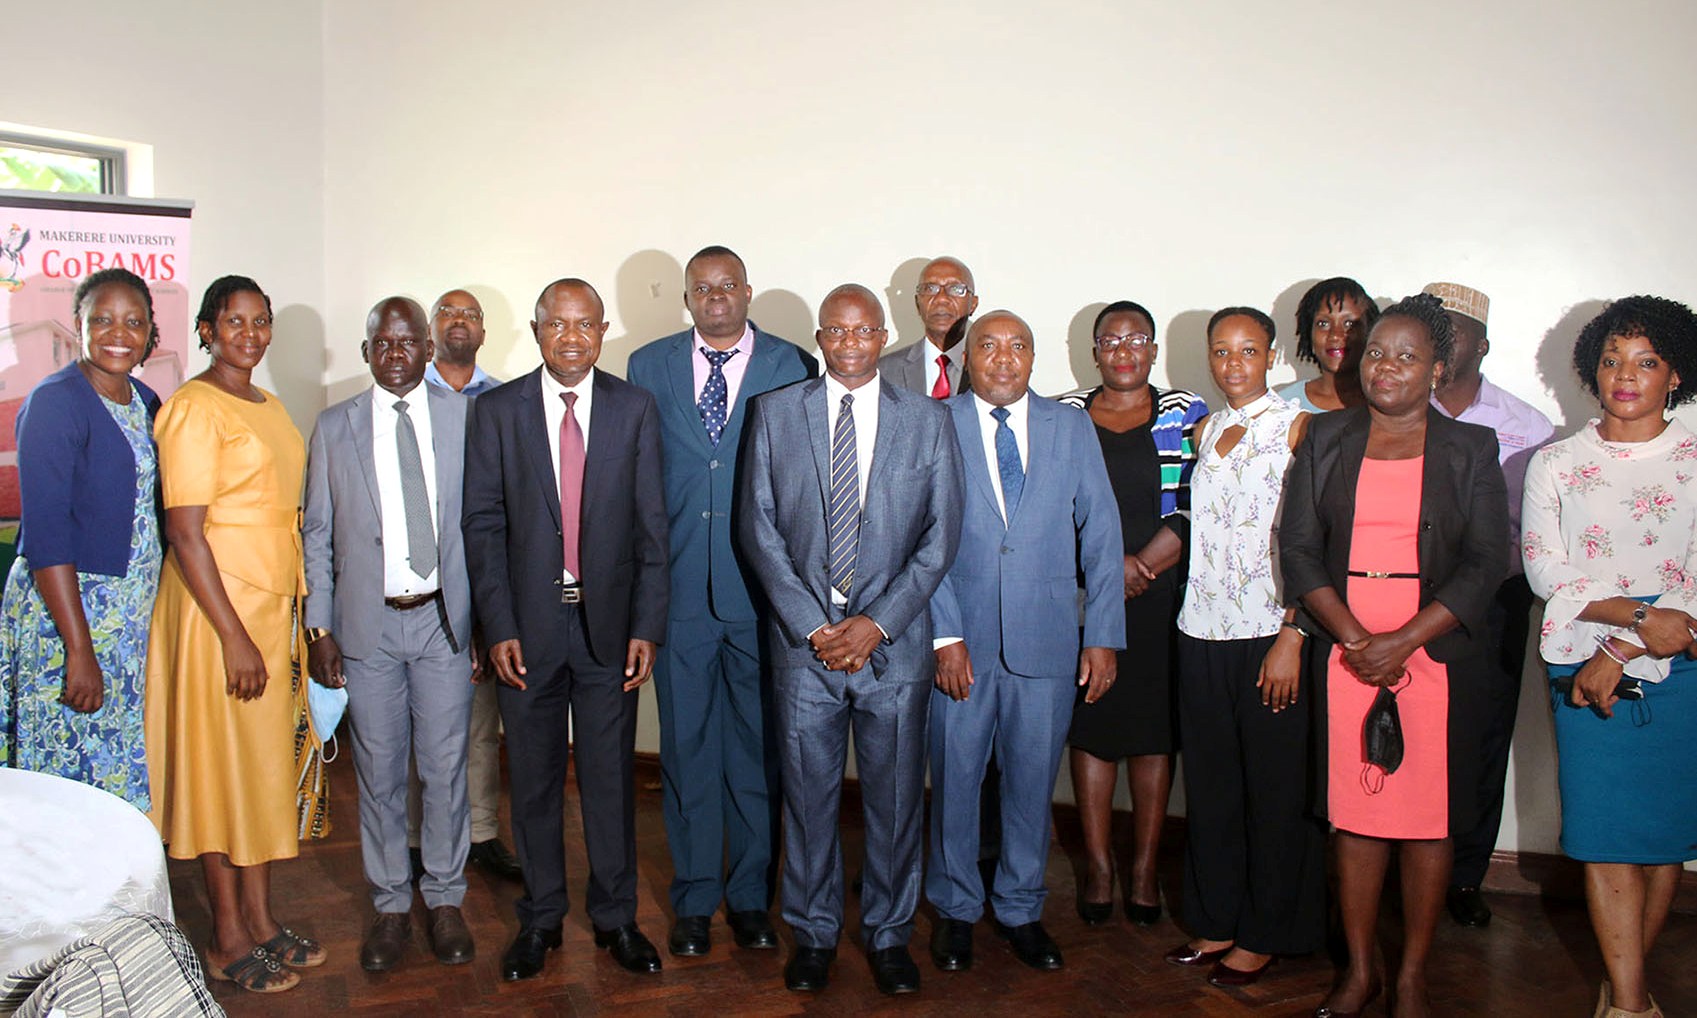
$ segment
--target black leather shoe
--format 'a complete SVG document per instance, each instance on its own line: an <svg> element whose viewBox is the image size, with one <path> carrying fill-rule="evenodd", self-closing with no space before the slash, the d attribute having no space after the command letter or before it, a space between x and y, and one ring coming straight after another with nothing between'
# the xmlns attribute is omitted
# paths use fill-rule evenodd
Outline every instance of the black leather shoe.
<svg viewBox="0 0 1697 1018"><path fill-rule="evenodd" d="M1465 927L1483 927L1488 925L1492 917L1492 913L1479 888L1475 887L1450 888L1446 895L1446 904L1454 922Z"/></svg>
<svg viewBox="0 0 1697 1018"><path fill-rule="evenodd" d="M695 957L708 955L711 947L710 928L710 916L679 916L672 928L668 938L668 949L674 956Z"/></svg>
<svg viewBox="0 0 1697 1018"><path fill-rule="evenodd" d="M443 964L450 965L464 964L472 961L475 955L475 943L458 906L443 905L430 909L429 937L435 957Z"/></svg>
<svg viewBox="0 0 1697 1018"><path fill-rule="evenodd" d="M594 942L597 947L609 949L614 960L628 971L647 974L660 972L662 968L661 961L657 951L650 941L643 935L635 924L631 923L613 930L594 929Z"/></svg>
<svg viewBox="0 0 1697 1018"><path fill-rule="evenodd" d="M367 937L360 947L360 966L367 972L380 972L389 970L398 963L410 941L410 914L406 912L393 913L378 913Z"/></svg>
<svg viewBox="0 0 1697 1018"><path fill-rule="evenodd" d="M872 951L868 957L877 987L883 994L894 995L919 992L920 987L920 973L906 945Z"/></svg>
<svg viewBox="0 0 1697 1018"><path fill-rule="evenodd" d="M727 923L732 930L735 943L740 947L750 949L775 949L778 945L777 937L767 912L758 910L727 912Z"/></svg>
<svg viewBox="0 0 1697 1018"><path fill-rule="evenodd" d="M1160 904L1148 905L1139 904L1127 899L1125 903L1125 911L1127 919L1135 925L1146 927L1152 926L1158 923L1162 914L1162 908Z"/></svg>
<svg viewBox="0 0 1697 1018"><path fill-rule="evenodd" d="M482 842L472 843L467 858L468 863L476 865L493 875L513 881L522 881L522 870L515 855L497 838Z"/></svg>
<svg viewBox="0 0 1697 1018"><path fill-rule="evenodd" d="M789 990L803 992L820 992L828 985L830 966L836 955L836 948L815 948L799 947L784 968L785 985Z"/></svg>
<svg viewBox="0 0 1697 1018"><path fill-rule="evenodd" d="M973 963L973 924L939 916L934 925L930 942L930 951L934 966L941 971L964 971L971 968Z"/></svg>
<svg viewBox="0 0 1697 1018"><path fill-rule="evenodd" d="M547 951L559 948L562 942L561 927L547 928L528 926L521 929L517 937L502 958L502 979L510 981L532 978L542 973Z"/></svg>
<svg viewBox="0 0 1697 1018"><path fill-rule="evenodd" d="M1063 967L1063 958L1058 946L1038 921L1010 927L995 921L994 926L997 933L1009 942L1017 958L1023 963L1035 969L1047 971L1057 970Z"/></svg>

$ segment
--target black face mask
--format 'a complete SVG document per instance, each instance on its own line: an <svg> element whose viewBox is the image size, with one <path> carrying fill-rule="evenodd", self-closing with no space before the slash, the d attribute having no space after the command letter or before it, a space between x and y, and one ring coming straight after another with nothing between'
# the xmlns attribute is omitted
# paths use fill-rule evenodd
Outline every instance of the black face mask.
<svg viewBox="0 0 1697 1018"><path fill-rule="evenodd" d="M1363 769L1363 782L1370 794L1376 794L1382 789L1384 776L1394 773L1401 764L1404 754L1404 743L1395 693L1388 687L1380 687L1372 705L1365 718L1363 731L1367 764ZM1376 767L1380 773L1373 773Z"/></svg>

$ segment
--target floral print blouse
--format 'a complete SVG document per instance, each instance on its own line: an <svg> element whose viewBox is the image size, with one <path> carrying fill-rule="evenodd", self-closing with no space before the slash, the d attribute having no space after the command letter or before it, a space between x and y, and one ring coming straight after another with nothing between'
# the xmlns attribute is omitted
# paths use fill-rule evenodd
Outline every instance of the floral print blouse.
<svg viewBox="0 0 1697 1018"><path fill-rule="evenodd" d="M1601 439L1595 418L1576 434L1539 450L1528 468L1523 507L1522 556L1531 590L1547 601L1540 637L1541 655L1552 664L1575 664L1589 659L1597 649L1597 637L1610 635L1639 644L1632 632L1577 618L1590 602L1614 596L1630 596L1689 612L1697 611L1697 438L1679 420L1671 420L1660 436L1647 442L1622 444ZM1642 655L1625 666L1627 677L1658 682L1668 675L1668 661Z"/></svg>

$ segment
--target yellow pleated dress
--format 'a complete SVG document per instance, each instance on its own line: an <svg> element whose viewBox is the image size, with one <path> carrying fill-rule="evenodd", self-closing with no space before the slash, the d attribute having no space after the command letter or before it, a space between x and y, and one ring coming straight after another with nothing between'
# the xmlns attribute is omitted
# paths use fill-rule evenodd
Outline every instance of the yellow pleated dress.
<svg viewBox="0 0 1697 1018"><path fill-rule="evenodd" d="M208 506L205 531L226 590L245 628L265 659L268 680L260 698L244 702L227 693L221 641L186 584L174 550L166 553L151 628L145 702L147 753L155 821L171 857L185 859L219 851L243 867L298 855L295 711L291 688L293 605L302 581L298 512L306 446L278 398L266 391L264 403L251 403L200 380L190 380L165 401L155 421L164 507Z"/></svg>

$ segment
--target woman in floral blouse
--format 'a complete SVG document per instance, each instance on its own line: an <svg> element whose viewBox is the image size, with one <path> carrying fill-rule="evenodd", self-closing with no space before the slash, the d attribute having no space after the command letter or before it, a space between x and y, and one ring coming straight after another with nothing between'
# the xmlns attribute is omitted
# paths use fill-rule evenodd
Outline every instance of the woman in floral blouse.
<svg viewBox="0 0 1697 1018"><path fill-rule="evenodd" d="M1668 912L1683 863L1697 857L1697 666L1687 652L1697 652L1697 437L1664 412L1691 399L1697 387L1697 315L1682 304L1653 296L1617 300L1584 328L1576 344L1573 366L1603 412L1572 437L1544 448L1529 465L1524 502L1522 552L1531 588L1547 601L1540 648L1552 678L1565 853L1585 864L1588 905L1608 972L1597 1014L1658 1015L1645 981L1645 958Z"/></svg>

